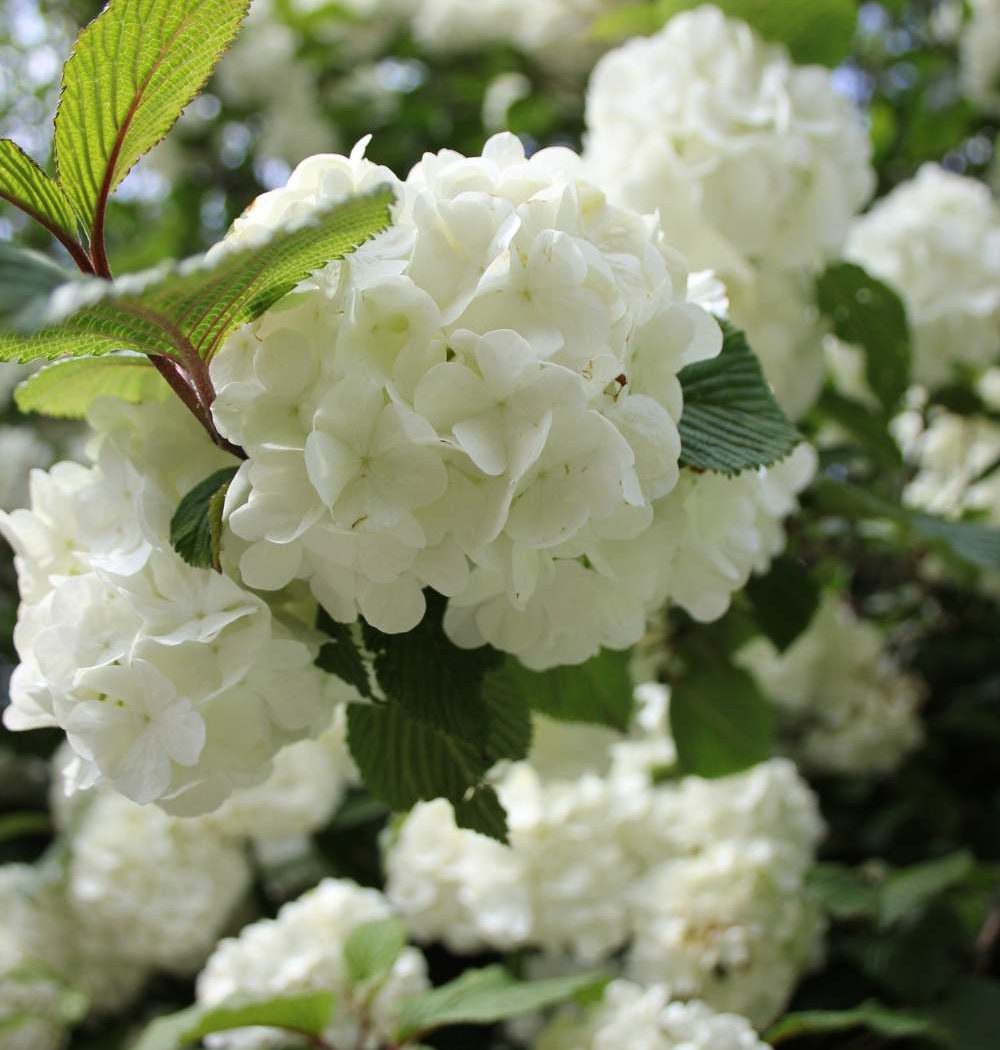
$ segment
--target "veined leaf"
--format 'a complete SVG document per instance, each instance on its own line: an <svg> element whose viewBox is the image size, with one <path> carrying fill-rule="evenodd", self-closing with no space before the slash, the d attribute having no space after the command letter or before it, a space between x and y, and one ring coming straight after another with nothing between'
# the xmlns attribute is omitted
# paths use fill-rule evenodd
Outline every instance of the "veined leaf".
<svg viewBox="0 0 1000 1050"><path fill-rule="evenodd" d="M4 242L0 242L0 327L18 330L31 330L44 320L48 308L49 298L56 289L77 279L76 275L64 269L45 255Z"/></svg>
<svg viewBox="0 0 1000 1050"><path fill-rule="evenodd" d="M30 336L0 332L0 360L28 361L43 358L97 355L125 349L183 358L197 355L209 360L228 335L240 326L258 317L301 282L331 261L345 256L389 225L393 190L383 187L367 194L349 198L313 215L297 226L277 231L263 243L241 246L222 244L208 254L113 281L87 280L52 304L47 325Z"/></svg>
<svg viewBox="0 0 1000 1050"><path fill-rule="evenodd" d="M36 412L60 418L84 418L93 400L107 396L133 403L168 400L172 394L169 386L145 356L137 354L121 354L98 358L62 361L42 368L19 385L15 393L15 401L21 412Z"/></svg>
<svg viewBox="0 0 1000 1050"><path fill-rule="evenodd" d="M206 82L218 60L236 34L248 10L249 0L113 0L81 33L63 72L60 99L55 119L54 154L60 184L90 234L94 251L102 252L104 216L108 198L136 162L162 138Z"/></svg>
<svg viewBox="0 0 1000 1050"><path fill-rule="evenodd" d="M772 464L788 456L800 440L800 435L779 406L743 333L723 321L724 341L723 350L717 358L687 366L679 374L684 396L684 406L679 428L682 441L681 461L685 466L732 475Z"/></svg>
<svg viewBox="0 0 1000 1050"><path fill-rule="evenodd" d="M190 490L182 499L170 523L170 541L177 553L190 565L200 568L210 568L220 571L220 546L223 505L226 491L238 468L232 467L219 470Z"/></svg>
<svg viewBox="0 0 1000 1050"><path fill-rule="evenodd" d="M64 244L78 263L89 269L87 258L77 239L78 220L72 204L58 183L49 176L11 140L3 138L0 142L0 197L14 205L48 230Z"/></svg>

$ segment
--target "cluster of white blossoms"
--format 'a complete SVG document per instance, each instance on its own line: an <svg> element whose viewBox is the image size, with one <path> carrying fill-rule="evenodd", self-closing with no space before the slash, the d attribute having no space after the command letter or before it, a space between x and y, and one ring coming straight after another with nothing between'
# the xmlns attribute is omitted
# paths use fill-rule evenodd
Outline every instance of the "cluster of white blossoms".
<svg viewBox="0 0 1000 1050"><path fill-rule="evenodd" d="M535 668L582 662L603 647L625 648L641 638L648 616L671 599L688 604L704 590L729 589L718 608L784 541L779 519L795 509L808 451L774 469L733 479L681 480L678 427L684 401L676 374L688 363L713 357L722 346L718 324L691 296L685 264L663 241L654 220L611 205L581 174L580 158L566 149L544 150L527 159L516 137L500 134L474 159L448 151L425 157L402 183L361 155L313 157L301 164L285 188L263 195L237 223L229 244L288 223L346 194L389 182L399 196L394 226L341 263L332 265L224 346L212 362L217 427L249 454L227 495L227 524L243 546L238 568L247 587L274 591L304 579L325 609L340 622L364 619L389 634L410 630L424 615L426 586L450 598L444 628L460 647L491 644ZM715 524L711 537L686 527L706 490L717 504L738 504L740 525ZM746 563L731 571L728 546L747 548Z"/></svg>
<svg viewBox="0 0 1000 1050"><path fill-rule="evenodd" d="M955 377L957 369L983 370L1000 361L1000 209L985 184L950 172L934 164L926 164L913 179L898 186L853 226L845 254L896 289L905 301L914 338L914 381L933 388Z"/></svg>
<svg viewBox="0 0 1000 1050"><path fill-rule="evenodd" d="M986 111L992 114L1000 114L1000 0L970 0L971 16L963 28L960 39L962 80L966 95Z"/></svg>
<svg viewBox="0 0 1000 1050"><path fill-rule="evenodd" d="M217 806L233 789L263 782L270 772L271 759L283 746L323 730L346 687L312 665L319 641L296 616L295 595L271 607L227 576L187 566L169 546L169 521L182 496L195 484L230 462L191 421L180 401L138 406L99 401L93 411L92 467L66 462L31 476L32 507L2 516L0 527L15 550L22 602L14 638L22 664L14 671L4 722L10 728L63 727L76 758L69 775L77 788L103 780L137 803L157 801L174 813L204 812Z"/></svg>
<svg viewBox="0 0 1000 1050"><path fill-rule="evenodd" d="M497 787L510 824L510 848L456 827L449 803L439 800L417 806L391 839L386 854L387 895L419 942L440 941L457 953L537 949L549 966L588 966L620 956L625 975L644 984L665 984L676 998L704 999L711 1007L740 1013L762 1026L779 1013L803 972L817 961L824 925L801 889L822 831L815 799L790 762L776 759L740 775L712 782L690 777L654 785L652 767L670 764L672 748L662 729L606 746L602 771L581 773L559 767L557 776L546 776L530 761L497 772ZM562 733L565 750L580 743L589 755L601 746L596 730L592 742L582 742L575 727L547 726L542 766ZM644 686L658 701L663 709L662 689Z"/></svg>
<svg viewBox="0 0 1000 1050"><path fill-rule="evenodd" d="M828 69L795 66L783 46L766 43L745 23L726 17L714 6L677 14L656 36L634 39L602 58L594 71L587 98L586 159L596 180L616 201L645 212L657 212L668 239L697 268L711 268L725 277L731 293L731 319L746 330L786 411L797 417L810 407L821 386L823 328L811 295L814 271L840 250L852 220L875 189L868 137L853 104L838 94Z"/></svg>
<svg viewBox="0 0 1000 1050"><path fill-rule="evenodd" d="M731 1014L717 1013L700 1001L680 1002L663 986L644 987L620 979L609 985L598 1004L585 1010L568 1008L544 1030L534 1044L535 1050L610 1050L617 1047L627 1047L631 1050L767 1050L747 1019Z"/></svg>
<svg viewBox="0 0 1000 1050"><path fill-rule="evenodd" d="M351 984L344 960L344 947L352 931L363 924L392 917L393 911L385 897L376 890L362 888L348 880L326 879L295 901L284 905L275 919L265 919L245 927L238 937L221 941L197 980L198 1003L213 1006L235 997L260 999L312 991L333 992L336 1004L334 1016L323 1037L331 1046L378 1050L388 1043L398 1023L401 1001L428 988L425 959L419 949L405 948L373 996L370 986ZM285 1045L288 1039L273 1029L251 1028L208 1037L206 1043L214 1050L264 1050Z"/></svg>
<svg viewBox="0 0 1000 1050"><path fill-rule="evenodd" d="M753 674L778 707L787 752L805 768L818 772L851 775L882 774L890 772L921 743L923 734L919 711L925 693L919 680L901 671L888 653L882 635L872 623L858 617L842 597L828 591L807 630L782 654L765 638L756 638L737 653L737 661Z"/></svg>

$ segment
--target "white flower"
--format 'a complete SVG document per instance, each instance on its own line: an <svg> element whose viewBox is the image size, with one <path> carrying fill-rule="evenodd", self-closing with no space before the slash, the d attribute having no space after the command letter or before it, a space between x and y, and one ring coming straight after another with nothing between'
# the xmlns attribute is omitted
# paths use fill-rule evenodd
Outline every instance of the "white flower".
<svg viewBox="0 0 1000 1050"><path fill-rule="evenodd" d="M582 1012L578 1009L566 1009L543 1031L534 1045L537 1050L610 1050L615 1047L628 1047L632 1050L768 1050L747 1020L730 1013L716 1013L702 1002L672 1001L671 989L660 984L647 988L619 979L608 986L598 1004Z"/></svg>
<svg viewBox="0 0 1000 1050"><path fill-rule="evenodd" d="M962 80L967 96L992 115L1000 112L1000 34L1000 4L995 0L971 0L971 17L963 28L960 39Z"/></svg>
<svg viewBox="0 0 1000 1050"><path fill-rule="evenodd" d="M695 268L714 268L728 274L748 276L747 264L765 262L784 269L816 264L839 251L851 220L875 188L867 135L851 104L837 93L827 69L793 66L784 47L765 43L744 23L726 18L717 8L706 6L676 16L654 37L634 39L604 57L595 69L588 92L586 157L602 185L619 200L644 212L658 211L669 241L684 252Z"/></svg>
<svg viewBox="0 0 1000 1050"><path fill-rule="evenodd" d="M854 225L847 247L847 256L896 289L903 296L914 335L914 379L932 387L947 382L959 367L983 370L1000 357L1000 211L986 186L976 180L951 173L936 165L926 164L913 179L897 187Z"/></svg>
<svg viewBox="0 0 1000 1050"><path fill-rule="evenodd" d="M808 629L782 654L766 638L753 640L738 653L737 660L752 672L777 705L789 753L808 768L823 772L857 775L891 772L921 741L923 733L918 713L924 690L916 679L900 671L886 650L882 637L873 624L858 618L840 597L828 592Z"/></svg>
<svg viewBox="0 0 1000 1050"><path fill-rule="evenodd" d="M370 989L352 986L347 975L343 955L345 943L353 929L365 923L390 918L393 912L385 898L375 890L363 889L346 880L326 879L299 899L283 906L276 919L265 919L245 927L238 938L221 941L197 980L198 1002L209 1007L236 996L257 998L308 991L332 992L337 1004L331 1024L322 1037L332 1045L376 1050L389 1039L398 1020L400 1001L427 988L426 966L422 954L414 948L405 948L370 1004ZM283 1045L286 1041L274 1030L254 1028L208 1037L208 1045L219 1050L256 1050Z"/></svg>
<svg viewBox="0 0 1000 1050"><path fill-rule="evenodd" d="M0 426L0 509L11 510L24 505L29 497L27 480L32 469L48 467L54 458L52 447L34 428L26 426Z"/></svg>

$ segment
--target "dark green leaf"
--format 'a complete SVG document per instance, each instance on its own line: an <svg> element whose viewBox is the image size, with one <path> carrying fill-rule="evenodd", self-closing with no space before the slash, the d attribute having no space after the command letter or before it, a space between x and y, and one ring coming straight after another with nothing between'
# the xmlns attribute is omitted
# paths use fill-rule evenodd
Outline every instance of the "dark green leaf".
<svg viewBox="0 0 1000 1050"><path fill-rule="evenodd" d="M924 909L928 903L969 876L973 870L975 862L973 856L966 851L960 851L892 873L883 884L880 894L880 920L883 925L888 926L910 917Z"/></svg>
<svg viewBox="0 0 1000 1050"><path fill-rule="evenodd" d="M716 358L684 367L679 376L684 396L684 408L679 427L682 441L681 461L685 466L732 475L772 464L788 456L800 440L800 435L779 406L743 333L727 323L722 323L725 339L722 353Z"/></svg>
<svg viewBox="0 0 1000 1050"><path fill-rule="evenodd" d="M607 981L606 975L593 973L531 982L520 982L501 966L492 966L478 970L470 970L449 984L431 990L404 1002L396 1037L397 1042L408 1041L434 1029L453 1024L492 1024L552 1007L603 986Z"/></svg>
<svg viewBox="0 0 1000 1050"><path fill-rule="evenodd" d="M933 1022L916 1014L889 1009L872 1000L854 1009L837 1011L807 1011L789 1014L772 1027L764 1036L769 1044L778 1045L788 1040L804 1036L815 1036L864 1029L887 1040L923 1038L947 1045L947 1035Z"/></svg>
<svg viewBox="0 0 1000 1050"><path fill-rule="evenodd" d="M166 400L173 396L169 386L145 355L123 354L90 359L80 359L58 362L42 368L20 384L15 393L15 402L22 412L36 412L60 418L83 418L94 400L106 396L132 403Z"/></svg>
<svg viewBox="0 0 1000 1050"><path fill-rule="evenodd" d="M406 926L395 918L382 920L365 923L353 929L344 945L344 961L349 980L356 984L384 978L392 968L407 942Z"/></svg>
<svg viewBox="0 0 1000 1050"><path fill-rule="evenodd" d="M893 413L910 384L912 357L911 341L905 306L897 293L883 282L866 273L861 267L851 263L838 263L829 267L817 280L817 300L821 309L832 321L835 333L843 341L860 346L865 354L866 374L869 385L881 403L887 415Z"/></svg>
<svg viewBox="0 0 1000 1050"><path fill-rule="evenodd" d="M875 463L890 471L900 470L903 465L903 459L898 445L889 431L886 419L877 411L862 403L843 396L832 389L823 393L819 403L819 409L822 414L848 432L872 458Z"/></svg>
<svg viewBox="0 0 1000 1050"><path fill-rule="evenodd" d="M1000 980L983 977L966 977L958 984L943 1003L937 1005L930 1011L931 1015L948 1033L952 1050L997 1050L997 1035L1000 1030Z"/></svg>
<svg viewBox="0 0 1000 1050"><path fill-rule="evenodd" d="M850 868L834 863L822 863L816 865L807 875L807 891L822 904L825 910L834 918L839 920L872 919L877 917L879 909L879 890L876 884Z"/></svg>
<svg viewBox="0 0 1000 1050"><path fill-rule="evenodd" d="M30 331L44 320L48 309L49 297L59 287L78 278L42 254L0 241L0 327L21 331Z"/></svg>
<svg viewBox="0 0 1000 1050"><path fill-rule="evenodd" d="M0 815L0 844L7 841L23 836L45 836L51 834L53 830L51 818L45 813L28 811L11 813Z"/></svg>
<svg viewBox="0 0 1000 1050"><path fill-rule="evenodd" d="M698 660L671 689L670 720L681 768L686 773L715 778L737 773L769 758L773 750L775 730L774 710L749 674L718 659Z"/></svg>
<svg viewBox="0 0 1000 1050"><path fill-rule="evenodd" d="M805 567L789 555L776 558L766 575L753 577L747 587L747 594L753 608L755 620L763 632L781 652L785 650L809 627L820 601L820 587Z"/></svg>
<svg viewBox="0 0 1000 1050"><path fill-rule="evenodd" d="M238 468L232 467L221 469L192 488L182 499L171 521L170 528L170 541L175 550L188 564L198 568L209 568L221 571L219 563L223 503L226 491Z"/></svg>
<svg viewBox="0 0 1000 1050"><path fill-rule="evenodd" d="M335 622L321 608L317 621L317 628L329 638L321 647L315 663L323 670L336 676L356 689L361 696L371 698L371 690L368 674L360 647L356 641L351 626Z"/></svg>

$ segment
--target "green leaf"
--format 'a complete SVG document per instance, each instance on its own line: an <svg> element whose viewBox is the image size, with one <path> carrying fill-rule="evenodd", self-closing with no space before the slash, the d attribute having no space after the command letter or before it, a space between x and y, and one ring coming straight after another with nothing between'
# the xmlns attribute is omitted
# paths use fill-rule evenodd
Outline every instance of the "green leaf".
<svg viewBox="0 0 1000 1050"><path fill-rule="evenodd" d="M860 402L844 396L830 388L821 395L818 407L822 414L848 432L880 467L889 471L900 471L903 466L903 459L898 445L888 429L887 421L878 410Z"/></svg>
<svg viewBox="0 0 1000 1050"><path fill-rule="evenodd" d="M101 397L112 397L131 403L168 400L172 395L170 387L145 356L136 354L122 354L98 358L63 361L44 367L20 384L15 393L15 402L21 412L36 412L59 418L83 418L93 401Z"/></svg>
<svg viewBox="0 0 1000 1050"><path fill-rule="evenodd" d="M857 872L843 865L832 863L819 863L809 871L806 884L808 893L820 902L824 908L833 918L845 921L876 918L879 910L879 889L877 885Z"/></svg>
<svg viewBox="0 0 1000 1050"><path fill-rule="evenodd" d="M370 682L361 649L355 638L351 626L335 622L324 610L320 609L317 619L317 628L330 639L321 646L315 662L323 670L336 676L356 689L361 696L371 698Z"/></svg>
<svg viewBox="0 0 1000 1050"><path fill-rule="evenodd" d="M785 555L776 559L766 575L753 577L747 587L746 592L752 606L756 623L779 651L786 651L808 627L820 604L820 587L805 566L790 556Z"/></svg>
<svg viewBox="0 0 1000 1050"><path fill-rule="evenodd" d="M218 1032L251 1027L268 1027L305 1035L320 1036L329 1024L334 1010L334 998L329 992L312 992L252 1002L234 1001L213 1008L194 1006L175 1014L159 1018L148 1026L133 1045L133 1050L177 1050L197 1043L207 1035Z"/></svg>
<svg viewBox="0 0 1000 1050"><path fill-rule="evenodd" d="M682 441L681 461L685 466L731 475L775 463L790 454L801 437L779 406L743 333L723 321L724 345L721 353L717 358L686 366L679 375L684 397L684 406L679 428Z"/></svg>
<svg viewBox="0 0 1000 1050"><path fill-rule="evenodd" d="M1000 1029L1000 980L983 977L966 977L958 983L945 1001L937 1005L930 1011L931 1015L948 1033L952 1050L996 1050L997 1034Z"/></svg>
<svg viewBox="0 0 1000 1050"><path fill-rule="evenodd" d="M698 662L672 687L670 703L670 721L682 772L716 779L739 772L769 758L773 750L775 731L775 715L772 707L749 674L719 659L708 658Z"/></svg>
<svg viewBox="0 0 1000 1050"><path fill-rule="evenodd" d="M818 504L827 512L843 516L846 520L869 519L881 519L896 523L907 537L929 543L938 547L970 565L983 568L1000 568L1000 529L959 521L951 521L911 510L899 504L892 503L859 486L824 478L814 485L812 492Z"/></svg>
<svg viewBox="0 0 1000 1050"><path fill-rule="evenodd" d="M910 384L912 361L911 337L905 307L899 295L885 283L873 277L856 264L840 262L830 266L818 279L816 289L818 306L831 320L836 336L846 342L860 346L864 350L867 382L889 416L894 413Z"/></svg>
<svg viewBox="0 0 1000 1050"><path fill-rule="evenodd" d="M606 975L592 973L531 982L519 982L503 966L496 965L477 970L470 970L448 984L404 1001L401 1011L400 1024L395 1037L397 1042L407 1042L437 1028L457 1024L492 1024L552 1007L578 996L586 995L608 983Z"/></svg>
<svg viewBox="0 0 1000 1050"><path fill-rule="evenodd" d="M543 672L530 671L511 657L497 675L508 683L524 700L531 709L560 720L606 725L624 732L630 726L634 705L633 688L628 669L628 653L605 650L582 665L559 667Z"/></svg>
<svg viewBox="0 0 1000 1050"><path fill-rule="evenodd" d="M249 0L113 0L81 33L64 68L59 103L55 117L54 154L60 184L91 235L94 249L103 252L103 224L108 198L138 160L164 137L189 102L199 93L224 51L234 38L249 7Z"/></svg>
<svg viewBox="0 0 1000 1050"><path fill-rule="evenodd" d="M85 261L86 257L77 241L78 220L72 204L57 182L49 176L10 139L0 139L0 198L13 204L56 236L77 258Z"/></svg>
<svg viewBox="0 0 1000 1050"><path fill-rule="evenodd" d="M393 190L383 187L364 195L351 197L309 217L300 224L273 232L267 241L244 247L225 245L214 252L113 281L83 281L74 302L63 299L58 316L52 316L47 327L28 337L0 332L0 361L104 354L121 348L183 358L195 355L208 360L234 330L260 316L315 271L348 254L389 225Z"/></svg>
<svg viewBox="0 0 1000 1050"><path fill-rule="evenodd" d="M51 294L62 285L77 279L75 274L67 271L42 254L0 241L0 327L29 332L44 320Z"/></svg>
<svg viewBox="0 0 1000 1050"><path fill-rule="evenodd" d="M181 500L170 524L170 540L173 547L186 563L195 567L222 571L219 564L223 505L226 491L237 471L238 467L222 468L193 487Z"/></svg>
<svg viewBox="0 0 1000 1050"><path fill-rule="evenodd" d="M879 915L882 926L890 926L921 912L931 901L964 880L972 873L975 863L974 857L968 851L960 851L946 856L912 866L891 874L881 888Z"/></svg>
<svg viewBox="0 0 1000 1050"><path fill-rule="evenodd" d="M353 930L344 945L344 961L349 980L356 984L383 978L389 973L407 943L407 933L405 925L397 919L391 918L362 924Z"/></svg>
<svg viewBox="0 0 1000 1050"><path fill-rule="evenodd" d="M0 844L24 836L46 836L53 834L53 826L50 817L45 813L28 811L0 815Z"/></svg>
<svg viewBox="0 0 1000 1050"><path fill-rule="evenodd" d="M887 1040L921 1038L932 1040L946 1045L948 1040L945 1032L931 1020L916 1014L889 1009L874 1001L869 1001L854 1009L837 1011L806 1011L788 1014L773 1026L763 1038L773 1046L803 1036L815 1036L864 1029Z"/></svg>

